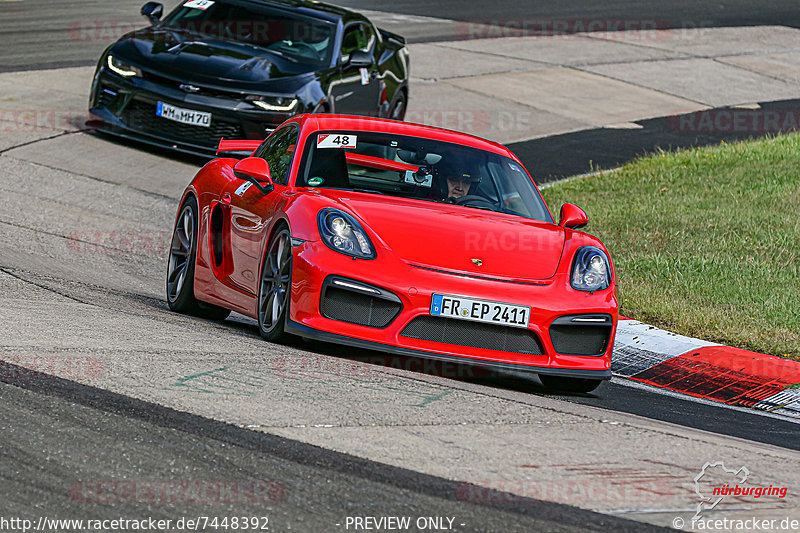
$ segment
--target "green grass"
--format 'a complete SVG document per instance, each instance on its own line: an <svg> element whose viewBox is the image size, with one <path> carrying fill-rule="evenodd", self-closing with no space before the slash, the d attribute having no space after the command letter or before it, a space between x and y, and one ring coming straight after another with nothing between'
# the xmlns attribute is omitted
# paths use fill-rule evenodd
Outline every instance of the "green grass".
<svg viewBox="0 0 800 533"><path fill-rule="evenodd" d="M587 212L590 222L587 230L601 238L609 249L617 272L622 314L678 333L775 355L800 360L800 156L800 134L793 134L760 140L650 156L628 163L618 172L556 184L541 191L555 215L565 201L575 203Z"/></svg>

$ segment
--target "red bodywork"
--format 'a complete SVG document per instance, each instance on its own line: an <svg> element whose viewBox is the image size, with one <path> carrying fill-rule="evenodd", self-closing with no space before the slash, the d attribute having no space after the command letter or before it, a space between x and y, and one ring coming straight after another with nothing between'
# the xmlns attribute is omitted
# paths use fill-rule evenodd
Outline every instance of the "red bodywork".
<svg viewBox="0 0 800 533"><path fill-rule="evenodd" d="M273 230L280 224L289 226L293 240L293 276L287 331L308 337L402 353L551 374L606 379L610 377L611 354L618 315L615 274L611 268L611 287L593 293L574 290L569 283L573 259L578 247L590 245L608 252L596 237L552 223L455 205L350 191L294 186L308 135L324 130L375 131L440 140L496 153L522 164L505 146L465 134L424 126L379 119L329 115L300 115L289 120L301 129L287 187L279 184L266 196L253 187L240 196L234 193L244 182L233 174L237 159L223 158L213 160L200 170L184 194L196 196L200 210L199 239L194 285L196 298L256 318L258 282L266 247ZM531 306L529 329L538 335L545 352L542 356L441 343L401 336L400 332L415 317L429 314L433 292ZM323 281L331 274L355 280L392 292L402 301L402 311L390 325L381 329L325 318L319 310ZM559 317L596 313L611 316L610 339L603 355L559 355L552 344L549 327ZM357 260L328 248L321 239L317 223L318 211L329 206L350 213L364 228L378 253L374 260ZM261 143L256 141L222 141L219 151L254 151Z"/></svg>

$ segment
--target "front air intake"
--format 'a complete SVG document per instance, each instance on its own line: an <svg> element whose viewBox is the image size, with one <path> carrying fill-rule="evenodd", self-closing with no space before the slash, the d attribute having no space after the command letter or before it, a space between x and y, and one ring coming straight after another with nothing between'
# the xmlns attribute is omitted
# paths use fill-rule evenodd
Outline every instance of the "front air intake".
<svg viewBox="0 0 800 533"><path fill-rule="evenodd" d="M358 281L337 277L330 277L324 282L320 303L320 313L327 318L353 324L377 328L387 327L399 314L402 309L402 304L399 298L391 292Z"/></svg>
<svg viewBox="0 0 800 533"><path fill-rule="evenodd" d="M552 343L556 352L563 355L596 356L603 355L606 351L611 337L612 325L611 315L578 315L562 317L553 322L549 330Z"/></svg>

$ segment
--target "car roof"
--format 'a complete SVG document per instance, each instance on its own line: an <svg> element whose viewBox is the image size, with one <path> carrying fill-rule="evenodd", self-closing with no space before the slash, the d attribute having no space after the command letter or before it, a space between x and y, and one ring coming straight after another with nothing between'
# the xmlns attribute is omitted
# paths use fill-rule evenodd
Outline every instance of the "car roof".
<svg viewBox="0 0 800 533"><path fill-rule="evenodd" d="M487 151L512 158L517 159L509 149L501 144L468 134L431 126L380 118L349 115L321 114L303 114L293 118L302 128L310 128L314 131L327 130L370 131L425 138L457 144Z"/></svg>
<svg viewBox="0 0 800 533"><path fill-rule="evenodd" d="M253 3L268 6L274 6L301 12L308 15L313 15L326 20L335 22L341 20L345 23L356 20L361 21L369 21L366 17L354 11L327 3L310 0L248 0Z"/></svg>

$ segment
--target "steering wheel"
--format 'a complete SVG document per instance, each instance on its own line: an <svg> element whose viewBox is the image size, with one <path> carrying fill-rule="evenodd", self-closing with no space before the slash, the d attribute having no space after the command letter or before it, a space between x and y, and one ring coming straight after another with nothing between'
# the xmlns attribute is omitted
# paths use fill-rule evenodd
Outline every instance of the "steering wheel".
<svg viewBox="0 0 800 533"><path fill-rule="evenodd" d="M315 47L303 41L291 41L291 44L288 44L285 40L280 42L284 47L293 49L296 48L304 49L307 51L297 51L304 55L310 55L306 52L310 50L312 56L319 57L320 54Z"/></svg>
<svg viewBox="0 0 800 533"><path fill-rule="evenodd" d="M483 209L487 209L495 211L497 210L498 206L483 196L477 195L468 195L458 198L448 198L448 201L456 205L472 207Z"/></svg>

